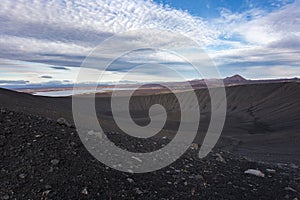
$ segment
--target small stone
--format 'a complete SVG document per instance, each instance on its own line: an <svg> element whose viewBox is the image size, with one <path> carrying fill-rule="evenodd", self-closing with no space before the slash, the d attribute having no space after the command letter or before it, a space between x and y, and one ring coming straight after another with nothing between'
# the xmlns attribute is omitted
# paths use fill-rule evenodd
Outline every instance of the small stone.
<svg viewBox="0 0 300 200"><path fill-rule="evenodd" d="M197 175L196 174L195 179L201 180L204 180L203 176L201 175Z"/></svg>
<svg viewBox="0 0 300 200"><path fill-rule="evenodd" d="M4 147L5 145L5 144L1 139L0 143L0 147Z"/></svg>
<svg viewBox="0 0 300 200"><path fill-rule="evenodd" d="M53 167L49 167L51 168L47 171L49 172L53 172L54 171Z"/></svg>
<svg viewBox="0 0 300 200"><path fill-rule="evenodd" d="M141 163L142 163L142 160L140 158L133 156L131 158Z"/></svg>
<svg viewBox="0 0 300 200"><path fill-rule="evenodd" d="M51 189L52 187L53 186L47 185L45 185L45 189Z"/></svg>
<svg viewBox="0 0 300 200"><path fill-rule="evenodd" d="M73 147L78 147L79 145L74 142L72 142L69 144Z"/></svg>
<svg viewBox="0 0 300 200"><path fill-rule="evenodd" d="M199 145L195 143L193 143L190 145L190 149L197 150L199 149Z"/></svg>
<svg viewBox="0 0 300 200"><path fill-rule="evenodd" d="M47 200L48 199L48 195L50 192L50 190L47 190L43 192L42 195L41 200Z"/></svg>
<svg viewBox="0 0 300 200"><path fill-rule="evenodd" d="M267 172L273 174L277 173L276 172L276 170L272 169L266 169Z"/></svg>
<svg viewBox="0 0 300 200"><path fill-rule="evenodd" d="M243 173L248 174L254 175L260 177L265 177L265 174L258 170L253 169L249 169L247 170Z"/></svg>
<svg viewBox="0 0 300 200"><path fill-rule="evenodd" d="M56 165L60 162L59 161L58 159L53 159L52 161L51 159L51 164Z"/></svg>
<svg viewBox="0 0 300 200"><path fill-rule="evenodd" d="M225 159L223 158L221 154L217 153L216 154L217 157L216 160L223 163L226 163Z"/></svg>
<svg viewBox="0 0 300 200"><path fill-rule="evenodd" d="M285 187L284 190L289 191L296 193L298 193L296 190L291 187Z"/></svg>
<svg viewBox="0 0 300 200"><path fill-rule="evenodd" d="M143 193L139 188L137 188L135 189L136 193L140 195L140 194L144 194Z"/></svg>
<svg viewBox="0 0 300 200"><path fill-rule="evenodd" d="M0 111L2 114L6 114L6 110L3 108L1 108Z"/></svg>
<svg viewBox="0 0 300 200"><path fill-rule="evenodd" d="M194 186L191 190L191 195L195 195L196 188L195 190Z"/></svg>
<svg viewBox="0 0 300 200"><path fill-rule="evenodd" d="M184 184L186 186L189 184L185 181Z"/></svg>
<svg viewBox="0 0 300 200"><path fill-rule="evenodd" d="M19 178L24 179L26 176L27 175L23 173L19 175Z"/></svg>
<svg viewBox="0 0 300 200"><path fill-rule="evenodd" d="M72 126L66 119L61 117L62 118L57 119L57 123L60 125L64 125L68 127L71 127Z"/></svg>
<svg viewBox="0 0 300 200"><path fill-rule="evenodd" d="M0 198L3 200L7 200L11 197L7 194L3 196Z"/></svg>
<svg viewBox="0 0 300 200"><path fill-rule="evenodd" d="M81 193L85 195L88 195L88 191L87 188L84 188Z"/></svg>
<svg viewBox="0 0 300 200"><path fill-rule="evenodd" d="M133 179L129 178L127 178L127 180L129 183L133 183L135 181Z"/></svg>
<svg viewBox="0 0 300 200"><path fill-rule="evenodd" d="M98 137L100 139L104 138L103 137L103 133L99 131L90 130L89 132L88 130L88 135Z"/></svg>
<svg viewBox="0 0 300 200"><path fill-rule="evenodd" d="M294 169L298 169L300 167L298 166L293 163L289 165L290 167Z"/></svg>

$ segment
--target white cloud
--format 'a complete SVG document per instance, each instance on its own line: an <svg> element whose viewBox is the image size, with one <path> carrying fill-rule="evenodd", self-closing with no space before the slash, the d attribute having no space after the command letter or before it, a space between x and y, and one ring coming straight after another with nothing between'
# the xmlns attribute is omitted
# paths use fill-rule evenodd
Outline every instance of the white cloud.
<svg viewBox="0 0 300 200"><path fill-rule="evenodd" d="M218 36L218 32L211 28L206 21L191 15L186 12L173 9L166 6L159 5L151 1L133 0L117 0L113 1L107 0L90 1L78 0L63 1L59 0L48 1L44 0L18 0L14 1L8 0L1 1L0 18L0 58L28 61L55 65L74 66L79 66L83 60L95 46L105 39L114 34L118 35L124 31L140 29L155 28L173 31L190 37L203 45L207 45L213 43ZM149 34L143 38L144 34L140 34L139 38L133 39L124 35L118 37L122 40L120 45L129 45L134 47L135 43L146 42L155 45L159 44L163 47L180 43L176 37L170 37L166 36L158 37L153 37ZM114 56L113 54L102 57L108 59ZM149 59L153 59L153 55L149 55ZM116 49L116 47L111 47L111 49ZM162 54L159 58L163 58Z"/></svg>
<svg viewBox="0 0 300 200"><path fill-rule="evenodd" d="M38 33L42 33L50 39L57 36L47 35L47 28L55 29L59 30L63 29L67 30L74 29L81 32L84 37L84 31L88 31L100 34L111 33L118 33L124 31L143 28L160 28L182 33L194 38L203 43L207 43L212 42L217 35L204 21L185 12L176 10L156 4L150 1L130 0L118 0L112 1L108 0L96 1L90 1L78 0L66 1L56 0L52 1L26 0L28 1L20 0L13 1L7 0L3 0L1 3L0 16L7 21L1 32L13 33L17 29L31 31L24 34L29 35L34 35L34 29L27 29L26 25L33 27L38 27Z"/></svg>
<svg viewBox="0 0 300 200"><path fill-rule="evenodd" d="M277 66L267 66L269 67L263 66L255 66L257 67L253 67L245 69L242 73L247 77L255 77L255 79L268 78L293 78L299 76L300 72L300 68L299 67L295 67Z"/></svg>
<svg viewBox="0 0 300 200"><path fill-rule="evenodd" d="M110 36L124 31L148 28L156 28L169 30L183 34L195 40L206 48L210 55L218 65L227 67L225 70L234 70L236 66L247 68L262 66L269 67L273 64L277 66L286 68L299 66L299 54L297 50L299 46L300 28L299 0L292 4L288 4L271 13L263 9L253 8L242 13L234 13L226 9L222 9L220 18L209 21L193 16L188 13L157 4L151 1L135 0L97 0L93 1L75 0L66 1L60 0L49 1L45 0L2 0L0 11L0 58L16 60L23 60L40 63L63 66L79 66L84 57L99 43ZM159 38L149 36L133 39L124 35L119 37L123 40L122 45L131 45L143 41L166 47L181 42L173 37L163 37ZM129 56L126 61L135 62L148 59L148 61L183 62L177 57L159 52L157 52L145 56L141 54L135 54L135 58ZM28 80L39 81L40 70L34 69L28 69L28 62L23 71ZM55 79L62 80L66 74L74 75L74 69L63 72L54 69L48 73ZM9 75L2 65L0 69L2 74ZM102 59L109 59L115 55L107 55ZM225 47L218 50L221 45ZM16 64L14 68L21 67ZM26 69L31 72L26 74ZM113 80L113 75L108 76ZM228 65L234 65L232 69Z"/></svg>
<svg viewBox="0 0 300 200"><path fill-rule="evenodd" d="M250 77L258 77L262 78L273 77L282 77L286 76L291 77L300 75L299 70L295 70L300 64L299 50L300 44L300 13L299 11L300 1L293 2L295 3L285 5L276 11L269 13L263 10L255 9L250 10L243 13L233 13L228 10L223 10L221 18L214 21L220 29L224 28L222 33L228 42L228 48L216 51L213 50L209 51L210 55L217 64L225 71L226 69L232 73L242 72L243 75ZM225 44L224 41L220 41L220 45ZM231 43L233 39L236 43ZM260 69L263 69L260 74L259 71ZM286 73L285 71L281 69L286 69Z"/></svg>

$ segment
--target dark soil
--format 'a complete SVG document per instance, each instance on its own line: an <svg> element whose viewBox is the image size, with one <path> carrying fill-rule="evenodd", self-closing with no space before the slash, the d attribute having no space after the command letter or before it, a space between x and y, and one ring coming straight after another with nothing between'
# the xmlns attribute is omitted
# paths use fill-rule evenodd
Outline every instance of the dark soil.
<svg viewBox="0 0 300 200"><path fill-rule="evenodd" d="M74 128L58 124L54 121L43 117L14 112L1 108L0 117L0 148L1 152L0 173L0 199L296 199L300 197L300 171L297 166L265 164L251 161L237 157L229 153L216 150L203 160L197 158L198 150L189 149L179 160L167 167L154 172L143 174L133 174L120 172L109 168L93 158L83 146ZM119 142L119 146L126 145L130 138L124 136L107 133L114 141ZM266 177L259 177L243 173L248 169L258 169L264 173ZM164 144L163 139L150 138L160 144ZM273 169L277 172L268 172L268 169ZM122 139L114 139L122 137ZM144 148L148 148L146 144ZM220 159L220 155L224 160Z"/></svg>

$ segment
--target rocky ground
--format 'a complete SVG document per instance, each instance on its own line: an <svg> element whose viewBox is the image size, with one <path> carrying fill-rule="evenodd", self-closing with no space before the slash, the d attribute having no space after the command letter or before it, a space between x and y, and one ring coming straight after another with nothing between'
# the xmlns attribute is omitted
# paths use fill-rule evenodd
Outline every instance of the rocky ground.
<svg viewBox="0 0 300 200"><path fill-rule="evenodd" d="M1 152L0 173L0 199L136 199L270 199L300 199L300 169L295 165L287 165L259 163L235 156L229 153L215 150L202 160L197 157L198 150L190 149L179 159L168 167L151 173L139 174L124 173L109 168L94 159L83 146L74 127L59 123L55 120L10 111L6 109L0 109L0 148ZM109 138L121 146L127 143L138 142L126 136L107 133ZM143 148L151 149L153 142L163 146L166 142L164 138L152 138L151 142L143 144ZM249 169L260 170L259 176L244 173ZM138 143L133 145L140 146Z"/></svg>

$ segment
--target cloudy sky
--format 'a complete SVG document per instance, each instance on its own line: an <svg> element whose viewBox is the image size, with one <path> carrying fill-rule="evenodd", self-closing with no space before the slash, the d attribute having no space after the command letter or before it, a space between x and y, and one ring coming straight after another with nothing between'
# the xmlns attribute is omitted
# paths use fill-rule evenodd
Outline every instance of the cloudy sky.
<svg viewBox="0 0 300 200"><path fill-rule="evenodd" d="M97 0L93 1L75 0L1 0L0 17L0 86L8 85L16 87L34 84L53 85L70 84L75 81L82 62L95 48L108 38L116 35L124 40L121 45L131 45L129 41L136 41L139 36L135 38L122 36L123 32L150 28L166 30L181 34L197 42L210 57L218 68L222 77L239 74L251 79L268 78L288 78L300 76L300 1L286 0L222 0L218 1L210 0L155 0L151 1L135 0ZM113 63L111 68L105 72L104 82L113 83L138 63L162 63L173 67L189 79L202 78L190 71L188 66L175 56L164 52L143 50L124 56ZM166 77L162 70L159 74L156 70L146 70L137 74L130 76L130 80L123 81L139 81L143 82L166 80L173 81L172 77ZM176 38L163 37L159 38L141 38L160 44L164 49L170 44L170 40L176 41ZM92 68L86 69L86 78L85 82L89 82L95 74L99 74L99 70ZM101 56L97 59L108 59ZM112 45L111 49L117 48Z"/></svg>

